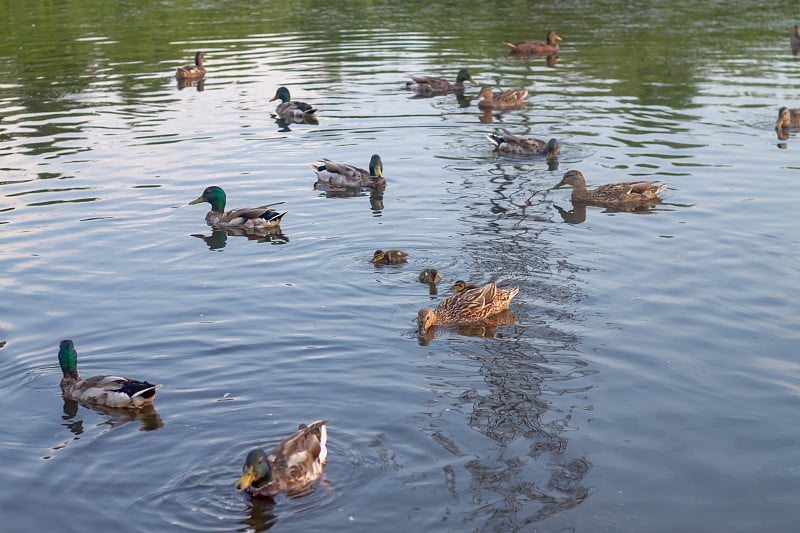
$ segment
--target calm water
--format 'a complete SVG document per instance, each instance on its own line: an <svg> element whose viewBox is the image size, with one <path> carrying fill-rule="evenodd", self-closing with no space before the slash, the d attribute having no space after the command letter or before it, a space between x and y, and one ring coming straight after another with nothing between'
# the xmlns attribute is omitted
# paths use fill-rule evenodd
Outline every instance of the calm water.
<svg viewBox="0 0 800 533"><path fill-rule="evenodd" d="M796 106L800 64L788 51L795 3L670 2L636 10L608 1L473 6L356 2L183 4L84 2L63 5L0 3L0 384L3 418L0 505L6 531L311 531L559 531L794 530L800 493L799 222L797 211L800 137L778 142L772 129L779 105ZM247 451L254 446L272 446L302 422L330 418L328 479L298 497L255 502L233 489ZM447 295L455 278L484 281L493 276L523 289L511 306L518 323L472 336L441 328L427 346L414 335L416 311ZM62 338L74 339L83 375L111 372L163 383L154 411L138 415L96 412L61 399L56 352ZM591 184L646 178L669 183L664 204L645 214L573 211L568 190L548 190L571 168L581 169ZM417 100L402 88L410 72L454 75L463 66L482 84L530 88L529 109L486 116L452 96ZM284 200L283 233L260 239L214 233L202 222L206 207L186 205L212 183L226 188L231 208ZM331 198L315 188L309 163L324 157L366 165L372 152L381 154L388 183L381 205L367 195ZM563 142L558 170L541 160L495 157L484 136L498 126ZM279 126L270 116L279 84L320 109L320 125ZM503 40L542 36L551 27L564 37L558 61L508 57ZM178 88L172 73L203 49L209 73L203 87ZM400 247L411 255L407 265L377 268L367 262L376 248ZM416 276L425 267L437 267L445 278L433 297Z"/></svg>

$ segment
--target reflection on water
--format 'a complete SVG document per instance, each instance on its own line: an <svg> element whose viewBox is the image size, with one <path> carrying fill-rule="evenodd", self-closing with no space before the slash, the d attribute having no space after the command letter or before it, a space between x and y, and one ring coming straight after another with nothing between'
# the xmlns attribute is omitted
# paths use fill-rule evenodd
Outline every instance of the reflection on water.
<svg viewBox="0 0 800 533"><path fill-rule="evenodd" d="M384 192L387 186L371 187L358 187L334 186L325 181L318 180L314 185L314 190L321 191L322 195L327 198L351 198L369 195L369 208L376 217L380 216L385 207L384 200Z"/></svg>
<svg viewBox="0 0 800 533"><path fill-rule="evenodd" d="M580 224L586 222L587 206L593 205L588 203L572 201L572 209L568 211L555 203L553 206L561 216L563 221L570 224ZM622 206L606 207L602 208L602 213L622 213L645 214L651 214L655 212L654 208L664 202L659 198L649 204L638 205L634 206Z"/></svg>
<svg viewBox="0 0 800 533"><path fill-rule="evenodd" d="M260 532L269 530L272 526L276 524L278 519L274 512L276 502L271 498L249 498L248 511L248 515L238 522L246 527L246 531Z"/></svg>
<svg viewBox="0 0 800 533"><path fill-rule="evenodd" d="M226 247L228 236L243 237L261 243L268 243L276 245L285 244L289 242L288 236L284 233L280 226L258 228L252 227L237 227L213 228L210 235L198 234L191 234L191 236L204 240L210 250L216 250Z"/></svg>
<svg viewBox="0 0 800 533"><path fill-rule="evenodd" d="M178 90L182 90L188 88L194 87L199 92L205 91L205 78L198 79L182 78L176 78L176 86Z"/></svg>

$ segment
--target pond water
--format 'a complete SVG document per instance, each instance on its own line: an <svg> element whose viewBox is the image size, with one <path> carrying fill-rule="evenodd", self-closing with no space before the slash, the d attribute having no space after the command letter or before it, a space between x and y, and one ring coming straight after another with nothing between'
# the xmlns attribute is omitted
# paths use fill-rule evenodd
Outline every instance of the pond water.
<svg viewBox="0 0 800 533"><path fill-rule="evenodd" d="M0 29L0 383L3 419L0 502L6 531L312 531L514 531L791 530L796 527L800 477L799 254L800 137L777 140L773 127L779 106L796 107L800 65L789 49L794 2L660 2L649 8L575 0L539 6L525 2L471 6L419 2L111 3L88 1L59 5L3 2ZM249 448L272 446L305 421L330 419L327 478L298 496L255 501L233 489ZM482 331L440 328L424 342L415 335L416 312L450 294L453 280L488 281L522 288L511 306L517 323ZM84 376L108 372L163 383L153 410L138 414L93 410L61 399L58 342L73 338ZM580 169L591 185L648 178L669 184L663 202L644 214L572 207L569 189L551 190L568 169ZM451 77L466 66L479 84L530 89L527 110L482 114L476 108L477 87L468 87L465 97L416 98L403 87L411 72ZM210 184L225 188L231 208L284 201L281 232L257 238L214 232L203 223L207 206L187 205ZM316 190L310 163L325 157L366 166L372 153L381 154L388 184L381 198ZM543 159L496 156L485 136L499 128L562 142L557 169ZM277 124L269 100L279 85L319 108L319 124ZM542 36L551 27L564 38L556 59L509 57L503 41ZM208 73L203 85L178 88L173 75L198 50L205 51ZM368 261L377 248L401 248L410 254L406 265L375 267ZM422 268L438 268L444 277L435 295L416 279Z"/></svg>

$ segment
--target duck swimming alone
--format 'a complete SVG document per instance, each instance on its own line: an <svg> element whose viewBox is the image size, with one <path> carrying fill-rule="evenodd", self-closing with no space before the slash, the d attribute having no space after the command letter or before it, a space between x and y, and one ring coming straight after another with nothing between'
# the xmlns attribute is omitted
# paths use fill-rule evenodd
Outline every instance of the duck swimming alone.
<svg viewBox="0 0 800 533"><path fill-rule="evenodd" d="M270 101L279 100L281 101L276 108L276 114L281 118L288 121L308 121L312 122L316 121L316 117L317 109L304 102L291 100L291 96L287 87L279 87L274 96Z"/></svg>
<svg viewBox="0 0 800 533"><path fill-rule="evenodd" d="M253 208L241 208L225 212L226 195L223 189L217 186L208 186L200 197L190 202L189 205L207 202L211 204L211 210L206 214L205 219L208 225L222 228L231 227L241 227L252 229L270 228L279 225L282 218L288 211L279 212L270 208L284 202L278 202Z"/></svg>
<svg viewBox="0 0 800 533"><path fill-rule="evenodd" d="M509 48L510 53L514 54L537 55L548 55L557 53L560 48L558 41L563 39L554 31L548 31L546 37L546 41L534 40L524 40L513 42L504 42Z"/></svg>
<svg viewBox="0 0 800 533"><path fill-rule="evenodd" d="M206 74L206 70L203 66L204 54L201 50L195 53L195 60L194 64L188 64L177 68L176 74L176 78L181 79L196 79L201 78Z"/></svg>

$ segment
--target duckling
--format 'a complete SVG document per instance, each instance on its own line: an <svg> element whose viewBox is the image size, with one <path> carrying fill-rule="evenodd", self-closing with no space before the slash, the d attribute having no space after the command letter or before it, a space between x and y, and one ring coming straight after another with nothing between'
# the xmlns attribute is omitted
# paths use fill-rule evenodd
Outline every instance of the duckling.
<svg viewBox="0 0 800 533"><path fill-rule="evenodd" d="M435 309L423 308L418 313L418 333L424 335L431 327L439 325L464 325L481 323L493 315L508 308L511 301L519 292L518 286L508 290L501 290L496 287L495 283L491 281L484 286L459 292L441 301Z"/></svg>
<svg viewBox="0 0 800 533"><path fill-rule="evenodd" d="M546 41L534 40L524 40L513 42L508 42L504 43L509 47L509 52L513 54L546 55L554 54L559 51L560 47L557 41L563 39L554 31L548 31L546 35Z"/></svg>
<svg viewBox="0 0 800 533"><path fill-rule="evenodd" d="M791 50L793 55L797 55L800 50L800 27L795 24L793 33L790 39Z"/></svg>
<svg viewBox="0 0 800 533"><path fill-rule="evenodd" d="M371 262L375 264L394 264L405 263L407 260L407 253L400 250L392 249L387 250L376 250L372 259Z"/></svg>
<svg viewBox="0 0 800 533"><path fill-rule="evenodd" d="M501 134L491 134L487 135L487 139L495 145L495 150L504 153L511 155L539 155L546 154L547 159L554 159L560 152L560 147L558 142L555 138L545 141L537 138L514 135L504 128L500 128Z"/></svg>
<svg viewBox="0 0 800 533"><path fill-rule="evenodd" d="M181 79L196 79L201 78L205 75L206 71L203 65L204 58L204 54L201 50L195 53L195 60L194 64L188 64L177 68L176 73L176 78Z"/></svg>
<svg viewBox="0 0 800 533"><path fill-rule="evenodd" d="M338 187L382 187L387 184L382 174L382 160L378 154L373 154L369 163L369 170L365 170L356 166L345 163L335 162L325 159L323 161L310 164L317 176L318 181Z"/></svg>
<svg viewBox="0 0 800 533"><path fill-rule="evenodd" d="M276 109L276 114L281 118L288 121L306 120L315 122L316 118L317 109L304 102L291 100L290 91L285 87L279 87L274 96L270 101L281 100Z"/></svg>
<svg viewBox="0 0 800 533"><path fill-rule="evenodd" d="M800 127L800 109L792 109L785 107L781 107L778 112L778 118L775 127L775 129L795 128Z"/></svg>
<svg viewBox="0 0 800 533"><path fill-rule="evenodd" d="M248 453L243 470L243 474L236 485L236 491L244 491L253 496L266 496L271 497L283 492L291 495L302 491L321 476L327 457L327 420L320 420L307 425L301 424L298 431L284 440L267 453L260 449L254 449Z"/></svg>
<svg viewBox="0 0 800 533"><path fill-rule="evenodd" d="M269 208L284 202L278 202L253 208L241 208L225 212L226 195L223 189L217 186L209 186L204 190L202 195L188 204L191 205L206 202L211 203L211 209L205 216L206 223L210 226L225 228L230 227L243 227L247 229L260 229L278 226L282 218L288 211L278 212Z"/></svg>
<svg viewBox="0 0 800 533"><path fill-rule="evenodd" d="M432 268L428 268L421 271L419 275L419 281L422 283L432 284L435 285L441 281L441 277L437 269Z"/></svg>
<svg viewBox="0 0 800 533"><path fill-rule="evenodd" d="M426 95L445 94L449 92L463 92L465 89L464 81L470 81L473 85L477 85L467 69L461 69L457 74L456 81L453 83L441 78L437 78L425 75L411 75L413 82L406 82L406 88L414 91L420 95Z"/></svg>
<svg viewBox="0 0 800 533"><path fill-rule="evenodd" d="M528 94L527 89L522 88L503 91L494 93L492 87L483 87L480 92L478 106L481 109L511 109L520 108L525 106L525 99Z"/></svg>
<svg viewBox="0 0 800 533"><path fill-rule="evenodd" d="M77 370L77 354L72 340L61 340L59 347L58 359L63 375L60 385L65 398L76 401L116 408L141 408L152 404L157 390L162 388L162 384L154 385L146 381L138 381L123 377L108 375L98 375L82 380Z"/></svg>
<svg viewBox="0 0 800 533"><path fill-rule="evenodd" d="M475 289L479 286L475 284L470 284L463 280L457 280L452 287L455 292L461 292L468 289Z"/></svg>
<svg viewBox="0 0 800 533"><path fill-rule="evenodd" d="M572 170L565 173L561 181L553 188L558 188L565 185L573 185L572 202L584 202L599 206L613 207L620 206L632 206L660 202L658 195L667 188L666 184L657 185L651 181L616 183L604 185L592 190L587 190L584 176L578 170Z"/></svg>

